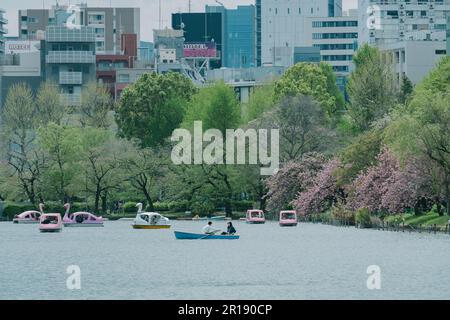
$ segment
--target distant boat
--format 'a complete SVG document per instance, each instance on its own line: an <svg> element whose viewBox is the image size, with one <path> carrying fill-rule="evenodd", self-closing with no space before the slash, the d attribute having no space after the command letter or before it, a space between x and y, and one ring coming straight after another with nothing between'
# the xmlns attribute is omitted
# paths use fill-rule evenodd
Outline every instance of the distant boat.
<svg viewBox="0 0 450 320"><path fill-rule="evenodd" d="M64 205L66 210L65 214L63 218L63 223L65 227L104 227L104 220L102 217L98 217L88 212L80 212L70 213L70 209L71 207L69 203Z"/></svg>
<svg viewBox="0 0 450 320"><path fill-rule="evenodd" d="M18 224L38 224L40 219L40 217L43 213L44 204L40 204L39 207L40 211L27 211L15 216L13 220L13 223Z"/></svg>
<svg viewBox="0 0 450 320"><path fill-rule="evenodd" d="M61 232L63 227L62 218L60 214L58 213L52 213L50 214L42 214L40 218L40 223L39 228L40 232Z"/></svg>
<svg viewBox="0 0 450 320"><path fill-rule="evenodd" d="M293 227L298 225L298 220L296 211L282 211L280 212L280 216L279 225L282 227Z"/></svg>
<svg viewBox="0 0 450 320"><path fill-rule="evenodd" d="M248 210L246 216L246 222L250 224L264 224L266 221L264 213L262 210Z"/></svg>
<svg viewBox="0 0 450 320"><path fill-rule="evenodd" d="M236 240L240 238L240 236L238 235L212 235L198 234L182 232L174 231L176 239L181 240Z"/></svg>
<svg viewBox="0 0 450 320"><path fill-rule="evenodd" d="M143 205L140 203L137 204L138 210L137 215L132 226L135 229L169 229L171 226L169 218L164 217L158 213L152 212L142 212Z"/></svg>

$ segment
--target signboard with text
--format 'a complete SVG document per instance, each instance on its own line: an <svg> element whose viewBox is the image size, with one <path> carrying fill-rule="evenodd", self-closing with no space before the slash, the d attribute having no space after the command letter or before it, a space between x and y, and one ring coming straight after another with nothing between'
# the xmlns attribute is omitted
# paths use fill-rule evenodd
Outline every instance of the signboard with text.
<svg viewBox="0 0 450 320"><path fill-rule="evenodd" d="M213 42L206 42L202 43L198 42L199 43L185 43L184 46L184 57L201 58L213 58L217 57L217 53L216 44Z"/></svg>
<svg viewBox="0 0 450 320"><path fill-rule="evenodd" d="M16 54L25 53L38 52L40 47L40 42L38 41L15 40L14 40L7 40L5 44L5 48L6 54Z"/></svg>

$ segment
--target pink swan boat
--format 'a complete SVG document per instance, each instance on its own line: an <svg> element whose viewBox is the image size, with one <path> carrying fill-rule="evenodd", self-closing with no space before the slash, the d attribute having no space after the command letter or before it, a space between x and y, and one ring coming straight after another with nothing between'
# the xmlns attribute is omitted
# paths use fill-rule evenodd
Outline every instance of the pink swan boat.
<svg viewBox="0 0 450 320"><path fill-rule="evenodd" d="M250 224L264 224L266 221L264 213L262 210L248 210L246 216L246 222Z"/></svg>
<svg viewBox="0 0 450 320"><path fill-rule="evenodd" d="M280 214L280 218L279 222L280 226L285 227L290 227L297 226L298 224L298 220L296 211L281 211Z"/></svg>
<svg viewBox="0 0 450 320"><path fill-rule="evenodd" d="M63 227L61 215L58 213L52 213L48 214L42 214L40 218L40 224L39 228L40 232L61 232Z"/></svg>
<svg viewBox="0 0 450 320"><path fill-rule="evenodd" d="M67 209L63 218L63 223L65 227L104 227L104 220L102 217L98 217L90 213L86 212L82 212L70 213L70 204L66 203L63 208Z"/></svg>
<svg viewBox="0 0 450 320"><path fill-rule="evenodd" d="M13 223L18 224L35 224L39 223L40 219L40 217L43 213L43 211L44 205L40 203L39 208L40 211L27 211L15 216L13 220Z"/></svg>

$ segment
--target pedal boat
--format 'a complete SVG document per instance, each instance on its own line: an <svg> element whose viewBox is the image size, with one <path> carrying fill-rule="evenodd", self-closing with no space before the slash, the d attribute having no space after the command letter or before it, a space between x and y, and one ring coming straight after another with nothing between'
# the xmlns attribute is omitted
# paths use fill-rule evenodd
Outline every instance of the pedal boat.
<svg viewBox="0 0 450 320"><path fill-rule="evenodd" d="M280 214L279 225L282 227L294 227L298 225L298 220L296 211L281 211Z"/></svg>
<svg viewBox="0 0 450 320"><path fill-rule="evenodd" d="M42 214L40 218L40 223L39 228L40 232L45 233L52 233L61 232L63 227L62 218L60 214L58 213L52 213L50 214Z"/></svg>
<svg viewBox="0 0 450 320"><path fill-rule="evenodd" d="M88 212L82 212L70 213L70 204L65 204L64 206L66 210L65 214L63 218L63 223L65 227L104 227L104 220L102 217L98 217Z"/></svg>
<svg viewBox="0 0 450 320"><path fill-rule="evenodd" d="M165 217L158 213L152 212L142 212L143 205L141 203L137 203L138 211L137 215L132 225L133 229L170 229L171 225L169 219Z"/></svg>
<svg viewBox="0 0 450 320"><path fill-rule="evenodd" d="M43 213L43 204L40 204L39 207L40 211L27 211L15 216L13 220L14 225L15 224L38 224L40 220L40 217Z"/></svg>
<svg viewBox="0 0 450 320"><path fill-rule="evenodd" d="M249 224L264 224L266 221L264 213L262 210L248 210L246 216L246 222Z"/></svg>

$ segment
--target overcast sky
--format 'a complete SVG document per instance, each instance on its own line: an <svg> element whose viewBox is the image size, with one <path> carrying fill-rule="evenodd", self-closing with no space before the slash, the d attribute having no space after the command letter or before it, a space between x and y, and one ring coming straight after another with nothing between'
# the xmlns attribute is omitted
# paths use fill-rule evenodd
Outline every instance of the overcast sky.
<svg viewBox="0 0 450 320"><path fill-rule="evenodd" d="M106 6L125 7L141 7L141 36L142 40L152 40L152 30L158 28L159 24L159 0L85 0L81 1L59 0L59 4L67 4L72 3L87 2L89 6L98 6L102 7ZM18 9L49 8L58 1L52 0L1 0L0 7L6 10L6 17L9 21L7 28L9 32L7 36L17 36L18 28ZM162 6L162 26L170 26L171 13L178 12L184 12L188 10L189 0L161 0ZM215 4L215 0L191 0L191 11L203 12L205 4ZM254 4L255 0L220 0L227 8L232 8L239 4ZM357 4L357 0L343 0L344 10L351 8L356 8Z"/></svg>

